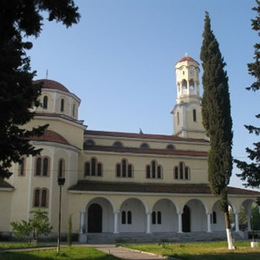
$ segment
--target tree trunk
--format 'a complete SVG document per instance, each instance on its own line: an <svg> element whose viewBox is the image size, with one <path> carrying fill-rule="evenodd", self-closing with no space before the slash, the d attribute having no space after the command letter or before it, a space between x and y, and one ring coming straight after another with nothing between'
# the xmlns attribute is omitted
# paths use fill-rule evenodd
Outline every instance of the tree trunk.
<svg viewBox="0 0 260 260"><path fill-rule="evenodd" d="M226 231L227 238L228 248L230 250L234 250L235 248L235 247L233 243L232 235L231 230L231 226L229 212L228 210L224 212L225 219Z"/></svg>

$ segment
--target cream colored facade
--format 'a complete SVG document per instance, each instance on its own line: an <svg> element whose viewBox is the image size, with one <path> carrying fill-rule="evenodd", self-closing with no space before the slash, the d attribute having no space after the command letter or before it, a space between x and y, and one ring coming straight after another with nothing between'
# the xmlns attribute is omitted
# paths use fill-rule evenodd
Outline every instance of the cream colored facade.
<svg viewBox="0 0 260 260"><path fill-rule="evenodd" d="M43 80L43 86L41 100L43 107L37 108L35 119L28 124L28 128L48 123L49 127L44 136L31 140L35 146L43 148L41 156L25 158L23 168L19 165L13 165L13 174L10 179L0 183L0 204L5 210L0 212L0 234L7 234L11 232L10 221L28 219L32 210L39 208L48 212L49 218L53 226L53 235L57 234L58 224L59 187L57 181L57 177L65 177L65 184L62 190L62 221L61 230L64 235L67 231L68 216L72 216L73 233L78 234L81 242L86 242L86 238L93 233L105 233L117 235L128 233L134 236L138 233L150 235L155 233L174 234L178 235L184 232L204 232L213 234L225 230L223 214L217 207L219 199L211 194L207 179L207 152L209 148L209 142L205 135L201 120L199 76L199 64L187 55L176 64L176 77L177 101L172 111L174 130L173 135L155 135L87 130L82 121L78 119L78 111L81 100L60 83L50 80ZM235 215L235 231L239 232L238 214L241 206L245 206L250 220L250 207L260 193L229 187L229 200Z"/></svg>

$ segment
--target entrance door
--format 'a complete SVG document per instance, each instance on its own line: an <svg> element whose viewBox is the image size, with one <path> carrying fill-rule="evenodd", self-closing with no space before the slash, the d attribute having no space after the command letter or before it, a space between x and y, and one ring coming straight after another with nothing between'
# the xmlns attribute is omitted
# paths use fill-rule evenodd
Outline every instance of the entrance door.
<svg viewBox="0 0 260 260"><path fill-rule="evenodd" d="M102 208L99 204L93 203L95 204L90 205L88 209L88 232L91 233L98 233L102 232Z"/></svg>
<svg viewBox="0 0 260 260"><path fill-rule="evenodd" d="M185 205L183 210L182 219L182 228L183 232L189 232L191 231L190 224L190 209L189 207Z"/></svg>

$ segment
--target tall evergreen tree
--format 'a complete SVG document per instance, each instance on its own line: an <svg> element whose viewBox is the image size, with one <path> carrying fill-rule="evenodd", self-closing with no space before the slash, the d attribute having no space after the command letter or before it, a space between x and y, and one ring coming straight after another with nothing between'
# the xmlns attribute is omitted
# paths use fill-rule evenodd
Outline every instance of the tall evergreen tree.
<svg viewBox="0 0 260 260"><path fill-rule="evenodd" d="M224 213L227 233L227 237L229 249L233 249L230 220L228 206L228 186L232 172L232 153L231 155L233 134L232 131L232 123L230 101L228 81L227 73L224 69L225 65L226 65L220 51L218 43L211 29L211 23L208 12L207 14L206 12L203 36L203 41L200 56L202 63L203 71L202 80L204 91L202 101L202 121L205 128L206 132L210 139L210 149L208 153L208 177L209 183L212 193L220 197L220 205L221 209Z"/></svg>
<svg viewBox="0 0 260 260"><path fill-rule="evenodd" d="M247 187L249 186L255 188L260 188L260 142L258 142L253 144L254 148L253 149L247 148L246 149L247 154L249 159L251 163L245 161L235 160L238 168L243 171L239 174L236 175L242 179L240 180L246 181L245 186ZM258 91L260 88L260 43L256 43L254 46L255 50L254 54L254 58L255 62L248 64L248 68L249 74L256 78L256 81L250 86L246 88L247 90ZM257 12L257 16L256 19L252 19L252 29L258 32L258 37L260 34L260 1L256 1L257 6L251 9ZM245 125L246 129L248 129L249 133L253 133L259 136L260 132L260 128L250 125ZM260 113L255 117L260 119Z"/></svg>
<svg viewBox="0 0 260 260"><path fill-rule="evenodd" d="M31 70L30 65L30 58L26 55L26 51L32 48L32 43L26 40L28 36L39 36L43 23L43 10L49 14L48 21L55 20L62 23L68 27L79 21L80 16L74 3L73 0L61 0L57 1L41 0L1 0L0 3L0 178L7 178L12 174L9 170L12 162L21 162L22 156L36 155L41 151L32 146L29 141L29 137L33 136L42 135L47 126L40 126L29 130L24 128L24 125L30 121L34 115L33 108L41 105L38 99L41 92L41 86L35 86L32 82L36 72Z"/></svg>

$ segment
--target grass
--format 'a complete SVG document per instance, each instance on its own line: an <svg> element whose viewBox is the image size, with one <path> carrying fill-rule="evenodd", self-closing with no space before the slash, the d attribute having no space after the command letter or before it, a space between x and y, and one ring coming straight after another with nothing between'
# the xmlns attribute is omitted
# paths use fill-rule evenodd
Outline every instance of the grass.
<svg viewBox="0 0 260 260"><path fill-rule="evenodd" d="M170 256L185 260L228 260L232 259L239 260L260 260L260 248L251 248L249 241L245 242L235 242L236 250L227 250L227 242L216 242L194 243L169 243L147 244L134 244L122 245L129 248L130 248L148 252L151 252L159 255Z"/></svg>
<svg viewBox="0 0 260 260"><path fill-rule="evenodd" d="M68 247L62 247L60 252L61 253L57 254L56 249L37 250L25 252L20 251L18 252L1 252L0 250L0 260L56 260L69 260L73 259L78 260L117 260L119 259L115 257L104 253L95 249L86 247L80 247L74 246L70 248Z"/></svg>

